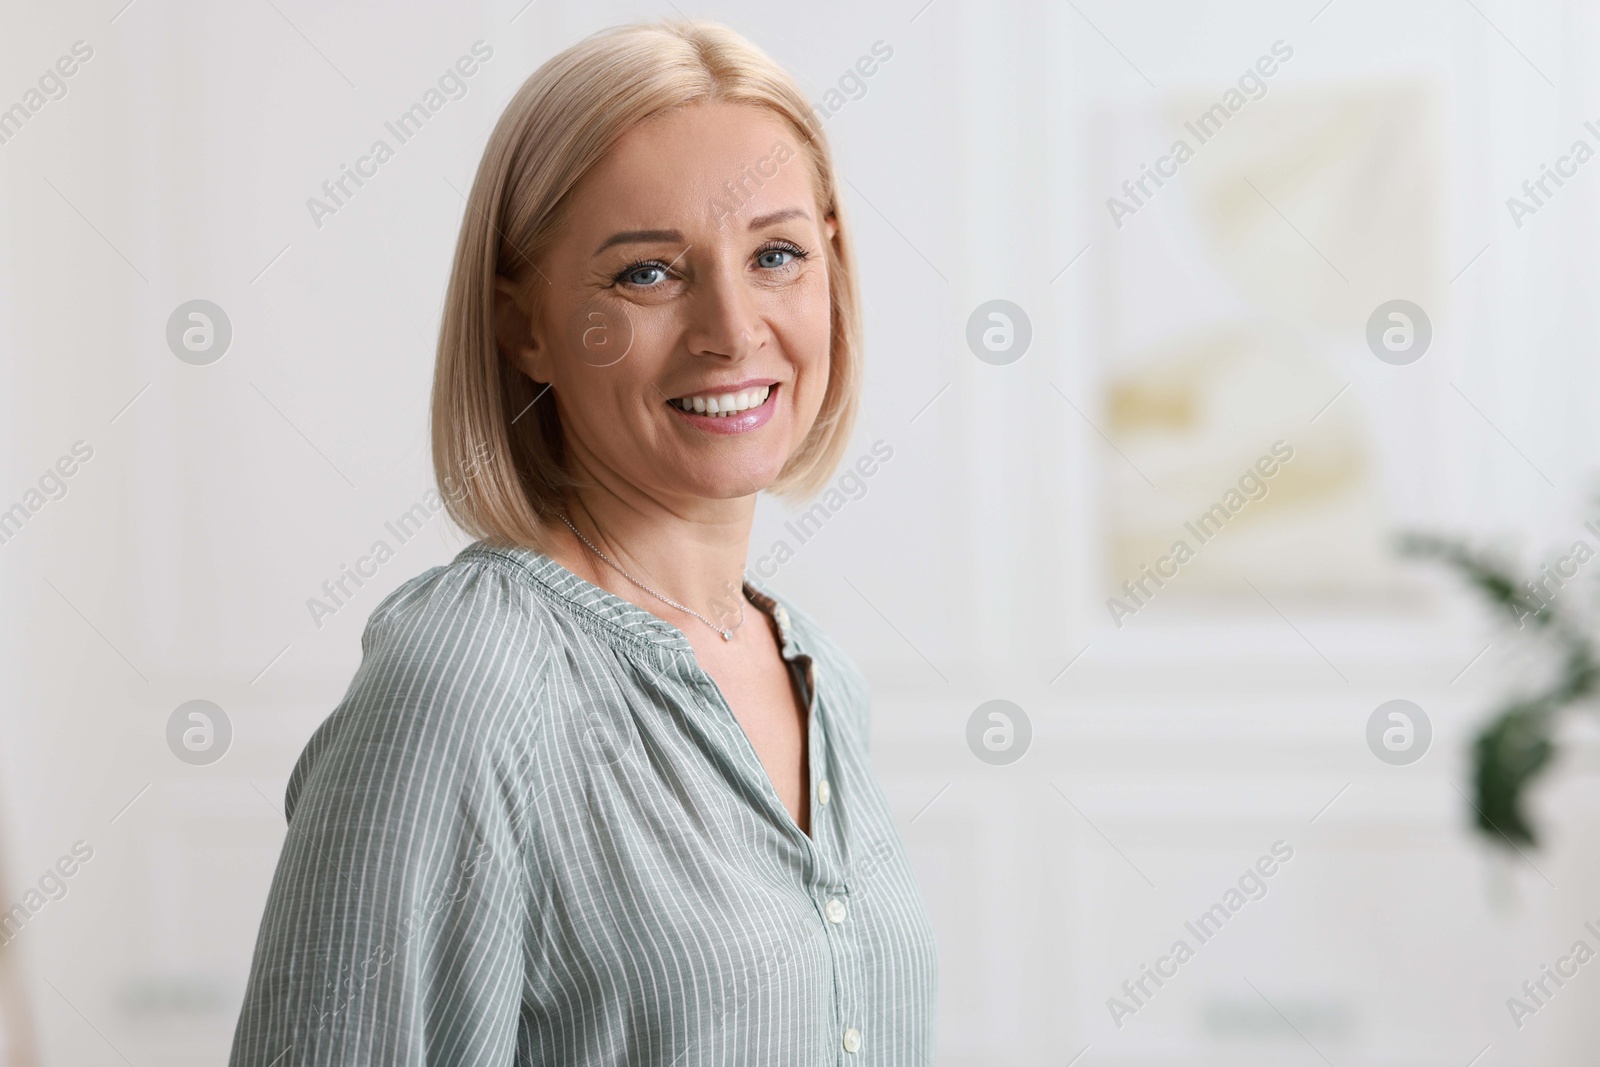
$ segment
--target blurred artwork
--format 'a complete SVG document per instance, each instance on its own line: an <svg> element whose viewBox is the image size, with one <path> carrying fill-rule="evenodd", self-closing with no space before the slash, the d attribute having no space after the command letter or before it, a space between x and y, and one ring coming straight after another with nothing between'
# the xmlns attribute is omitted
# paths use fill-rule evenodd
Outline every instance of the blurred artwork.
<svg viewBox="0 0 1600 1067"><path fill-rule="evenodd" d="M1395 599L1411 587L1391 551L1394 520L1381 475L1378 416L1364 404L1360 376L1379 363L1366 348L1366 321L1377 305L1400 296L1432 309L1442 302L1437 267L1437 152L1427 96L1413 85L1334 91L1270 89L1201 142L1192 121L1216 104L1215 94L1184 94L1156 107L1119 114L1109 123L1107 239L1101 427L1116 449L1103 451L1109 520L1109 596L1171 599L1222 594L1254 598L1244 578L1270 598L1275 592L1368 603ZM1157 185L1152 169L1169 176Z"/></svg>

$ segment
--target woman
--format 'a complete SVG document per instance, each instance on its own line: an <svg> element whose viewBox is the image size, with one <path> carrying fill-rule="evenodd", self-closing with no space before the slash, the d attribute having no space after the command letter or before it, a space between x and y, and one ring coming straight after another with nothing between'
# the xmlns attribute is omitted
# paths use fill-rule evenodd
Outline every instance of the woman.
<svg viewBox="0 0 1600 1067"><path fill-rule="evenodd" d="M793 80L745 40L718 26L682 23L628 27L593 36L550 60L521 87L491 136L468 203L446 302L434 393L434 464L454 520L481 540L387 597L367 624L361 666L344 700L308 743L288 786L289 833L271 891L233 1048L233 1064L931 1064L936 967L933 939L900 839L867 761L869 696L861 674L806 616L742 578L757 491L814 495L847 449L861 375L852 259L827 146Z"/></svg>

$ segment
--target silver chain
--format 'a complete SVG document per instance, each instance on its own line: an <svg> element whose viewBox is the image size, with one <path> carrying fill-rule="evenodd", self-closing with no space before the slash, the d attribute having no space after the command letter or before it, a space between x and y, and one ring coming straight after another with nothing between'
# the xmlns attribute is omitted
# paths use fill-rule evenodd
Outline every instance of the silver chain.
<svg viewBox="0 0 1600 1067"><path fill-rule="evenodd" d="M626 579L650 595L679 610L696 617L721 635L725 641L732 641L732 630L742 626L744 619L744 608L742 596L739 623L732 628L720 627L693 610L655 591L631 576L587 539L570 520L565 514L559 514L560 518L587 547Z"/></svg>

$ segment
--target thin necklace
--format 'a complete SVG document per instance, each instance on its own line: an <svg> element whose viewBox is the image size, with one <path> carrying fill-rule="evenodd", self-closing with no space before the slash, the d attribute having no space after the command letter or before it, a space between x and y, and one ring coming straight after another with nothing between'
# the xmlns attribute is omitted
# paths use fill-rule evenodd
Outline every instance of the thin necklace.
<svg viewBox="0 0 1600 1067"><path fill-rule="evenodd" d="M565 514L559 514L560 518L587 547L626 579L649 594L677 609L694 616L719 633L725 641L732 641L732 631L742 625L744 620L744 604L741 596L740 615L739 622L732 628L720 627L693 610L655 591L631 576L588 540L576 527Z"/></svg>

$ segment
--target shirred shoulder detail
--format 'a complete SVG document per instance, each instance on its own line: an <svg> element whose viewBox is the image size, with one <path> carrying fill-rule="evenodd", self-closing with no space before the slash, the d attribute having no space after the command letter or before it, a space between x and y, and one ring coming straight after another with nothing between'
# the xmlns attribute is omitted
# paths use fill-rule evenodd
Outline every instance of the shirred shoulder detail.
<svg viewBox="0 0 1600 1067"><path fill-rule="evenodd" d="M286 798L286 813L290 818L308 780L325 763L330 750L340 749L348 762L351 747L399 744L430 759L476 760L492 755L488 750L531 735L550 655L549 606L520 582L484 560L467 558L425 571L394 590L372 611L362 636L362 662L339 704L313 734L292 773Z"/></svg>

